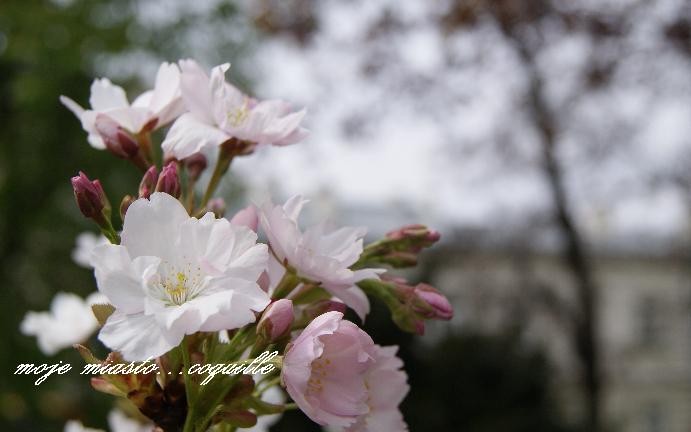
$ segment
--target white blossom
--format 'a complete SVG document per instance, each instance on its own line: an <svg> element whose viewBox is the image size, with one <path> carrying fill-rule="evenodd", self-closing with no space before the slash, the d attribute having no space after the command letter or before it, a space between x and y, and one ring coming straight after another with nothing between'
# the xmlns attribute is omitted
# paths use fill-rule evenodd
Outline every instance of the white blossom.
<svg viewBox="0 0 691 432"><path fill-rule="evenodd" d="M106 294L116 309L100 332L99 339L111 349L120 351L127 360L135 361L160 356L179 344L186 334L239 328L255 320L255 313L264 309L269 304L269 296L255 283L265 268L268 257L266 245L256 243L257 234L246 227L233 225L225 219L216 219L211 212L198 219L190 216L179 201L166 193L153 193L149 199L139 199L130 206L125 218L120 245L107 244L96 248L93 254L93 263L99 290Z"/></svg>
<svg viewBox="0 0 691 432"><path fill-rule="evenodd" d="M70 347L74 344L83 342L89 338L98 327L98 323L91 309L91 305L98 303L107 303L108 299L102 294L97 292L90 295L85 300L75 294L60 292L55 295L51 303L50 310L45 312L37 312L31 311L26 314L20 325L20 329L23 334L37 337L39 349L46 355L52 355L65 348Z"/></svg>

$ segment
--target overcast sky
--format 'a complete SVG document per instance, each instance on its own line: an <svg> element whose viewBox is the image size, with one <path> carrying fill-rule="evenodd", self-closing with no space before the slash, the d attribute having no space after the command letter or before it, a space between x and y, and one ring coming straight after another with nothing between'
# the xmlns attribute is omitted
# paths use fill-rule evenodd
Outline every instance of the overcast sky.
<svg viewBox="0 0 691 432"><path fill-rule="evenodd" d="M520 62L492 22L484 22L469 30L444 35L436 22L446 2L352 1L316 1L319 29L306 47L287 37L262 39L247 57L226 59L233 64L229 76L232 81L234 67L252 76L256 93L261 97L281 97L308 109L308 126L312 132L306 142L286 148L265 149L253 157L240 160L234 167L251 186L251 198L259 202L270 194L277 200L299 192L323 204L318 207L337 218L372 219L375 232L387 228L383 225L417 221L443 227L457 226L490 229L523 224L551 208L546 186L537 165L540 150L535 133L521 102L527 81ZM691 160L691 68L688 58L665 43L662 28L676 18L681 2L664 0L640 7L627 18L627 35L608 49L585 35L555 28L539 58L550 102L564 115L559 157L567 172L568 189L580 222L596 241L649 235L666 241L688 230L687 197L672 185L651 185L653 179L680 168L680 164ZM596 92L581 95L583 72L595 47L600 55L616 57L617 65L612 82ZM213 26L192 31L188 36L201 61L213 59ZM631 2L580 2L578 7L619 15ZM371 32L385 9L392 11L397 25L391 31ZM176 14L148 15L154 23L176 20ZM216 1L195 3L194 13L203 15ZM240 19L224 38L248 29ZM156 1L143 2L142 10L155 9Z"/></svg>

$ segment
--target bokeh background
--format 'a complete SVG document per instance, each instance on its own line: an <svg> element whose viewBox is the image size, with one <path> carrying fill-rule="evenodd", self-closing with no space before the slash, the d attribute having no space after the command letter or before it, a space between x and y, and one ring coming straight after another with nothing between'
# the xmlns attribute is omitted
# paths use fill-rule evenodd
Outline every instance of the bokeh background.
<svg viewBox="0 0 691 432"><path fill-rule="evenodd" d="M94 290L93 276L70 259L76 234L94 228L82 218L72 200L69 178L79 170L100 178L111 198L135 191L139 173L107 153L90 149L77 119L57 101L60 93L86 104L91 79L105 75L128 89L131 98L151 85L158 63L192 56L209 67L230 60L230 80L261 97L281 97L308 108L311 137L297 146L267 149L233 164L234 175L221 189L233 206L301 193L313 200L310 216L344 224L369 226L372 240L400 224L420 222L442 231L442 241L408 277L429 281L447 294L457 310L453 321L429 325L424 338L401 336L378 303L366 325L380 344L399 344L413 388L401 407L412 431L577 431L690 432L691 424L691 4L682 0L341 0L140 0L5 0L0 3L0 282L0 429L12 431L61 431L65 420L77 417L92 427L103 427L111 398L91 390L86 380L73 372L35 387L28 378L11 375L18 363L81 362L77 354L68 350L48 359L38 351L34 340L18 333L19 322L28 310L46 310L55 292L66 291L86 295ZM272 431L319 431L298 413L290 413Z"/></svg>

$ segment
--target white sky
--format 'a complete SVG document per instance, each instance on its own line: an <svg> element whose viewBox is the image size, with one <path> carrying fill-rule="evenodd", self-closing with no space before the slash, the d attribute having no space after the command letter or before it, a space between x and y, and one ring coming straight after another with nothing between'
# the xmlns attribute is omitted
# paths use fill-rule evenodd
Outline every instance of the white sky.
<svg viewBox="0 0 691 432"><path fill-rule="evenodd" d="M372 226L377 232L399 223L421 222L443 228L470 227L492 230L528 224L534 216L550 209L546 186L537 165L540 148L519 97L527 81L511 47L506 44L491 23L480 24L475 30L445 36L433 22L444 2L350 1L320 0L318 4L319 31L306 48L282 37L261 41L252 56L228 59L235 67L252 76L259 97L279 97L308 108L308 126L312 132L306 142L286 148L264 149L234 165L251 187L251 198L260 202L270 193L277 200L299 193L321 202L320 209L337 219L344 218ZM585 36L554 31L548 47L540 53L539 64L544 73L550 102L565 113L559 156L567 171L567 183L579 220L597 244L641 234L658 238L663 244L688 229L687 198L670 185L651 185L651 179L680 169L680 161L691 161L691 61L662 43L661 26L675 18L677 0L666 0L647 5L629 18L633 30L622 43L623 50L608 53L619 61L613 84L596 93L581 95L582 70L595 43ZM370 27L388 6L405 25L378 37L367 37ZM189 45L202 61L215 58L209 40L214 30L206 27L191 35ZM578 7L616 12L626 8L626 2L581 2ZM157 1L146 1L141 8L154 24L175 20L175 15L155 15ZM198 4L191 13L203 14L206 8Z"/></svg>

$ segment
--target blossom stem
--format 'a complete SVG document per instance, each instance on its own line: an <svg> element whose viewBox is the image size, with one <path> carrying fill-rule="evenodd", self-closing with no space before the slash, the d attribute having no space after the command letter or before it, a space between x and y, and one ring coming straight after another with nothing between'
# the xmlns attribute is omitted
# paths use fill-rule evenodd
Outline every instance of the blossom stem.
<svg viewBox="0 0 691 432"><path fill-rule="evenodd" d="M215 166L211 179L210 179L200 204L200 208L202 211L216 190L223 176L228 170L231 163L235 155L233 143L237 140L235 138L231 138L230 140L220 146L218 159Z"/></svg>
<svg viewBox="0 0 691 432"><path fill-rule="evenodd" d="M184 338L180 346L180 350L182 355L184 371L184 377L186 394L188 409L187 415L185 421L183 432L194 432L195 403L192 392L192 380L189 373L190 365L190 360L189 349L186 338Z"/></svg>
<svg viewBox="0 0 691 432"><path fill-rule="evenodd" d="M110 243L116 245L120 244L120 237L112 225L112 223L109 218L104 218L104 222L100 226L102 234L108 239Z"/></svg>
<svg viewBox="0 0 691 432"><path fill-rule="evenodd" d="M287 270L283 277L279 283L276 287L272 296L273 299L277 299L284 298L287 296L297 287L301 280L296 274L292 272Z"/></svg>
<svg viewBox="0 0 691 432"><path fill-rule="evenodd" d="M154 158L153 148L152 146L150 134L149 132L144 132L137 135L137 140L142 151L145 162L149 165L153 164Z"/></svg>
<svg viewBox="0 0 691 432"><path fill-rule="evenodd" d="M386 283L378 280L366 279L357 283L357 286L361 288L367 295L379 298L381 300L393 311L399 307L400 303L396 296L392 294L392 290L385 288Z"/></svg>
<svg viewBox="0 0 691 432"><path fill-rule="evenodd" d="M213 417L217 412L222 402L233 387L233 384L226 386L218 391L216 396L213 400L208 412L199 424L201 426L199 430L202 431L206 431ZM250 365L257 359L253 358L249 358L244 360L228 363L230 365ZM279 370L282 366L282 356L271 359L267 364L272 364ZM232 377L236 380L237 375ZM212 390L219 390L217 387ZM187 432L186 428L183 432Z"/></svg>
<svg viewBox="0 0 691 432"><path fill-rule="evenodd" d="M281 379L280 375L269 379L262 380L257 384L262 384L262 387L255 392L260 396L262 394L269 388L280 383Z"/></svg>

